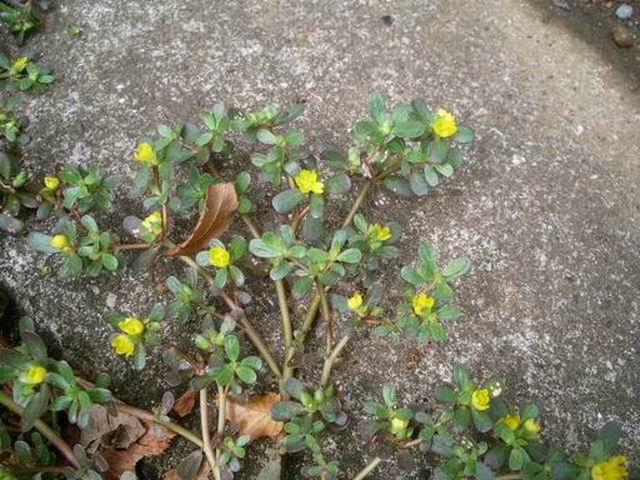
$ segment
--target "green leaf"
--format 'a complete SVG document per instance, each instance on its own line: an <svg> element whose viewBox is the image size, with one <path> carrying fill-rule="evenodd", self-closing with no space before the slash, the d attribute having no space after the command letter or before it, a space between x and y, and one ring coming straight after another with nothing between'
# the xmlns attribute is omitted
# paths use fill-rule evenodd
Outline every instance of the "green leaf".
<svg viewBox="0 0 640 480"><path fill-rule="evenodd" d="M437 186L439 182L439 178L433 166L431 165L425 165L424 170L424 175L425 179L429 186L433 187Z"/></svg>
<svg viewBox="0 0 640 480"><path fill-rule="evenodd" d="M117 270L118 266L118 262L117 258L113 255L106 253L105 252L102 256L102 263L106 270L113 271Z"/></svg>
<svg viewBox="0 0 640 480"><path fill-rule="evenodd" d="M261 143L271 145L275 145L277 142L277 137L271 131L264 129L262 129L257 132L257 138Z"/></svg>
<svg viewBox="0 0 640 480"><path fill-rule="evenodd" d="M50 245L51 236L45 235L41 233L35 232L31 232L27 237L27 244L32 248L38 251L46 253L57 253L58 249L55 248Z"/></svg>
<svg viewBox="0 0 640 480"><path fill-rule="evenodd" d="M395 386L386 383L383 387L383 398L386 405L390 407L394 406L396 403L396 390Z"/></svg>
<svg viewBox="0 0 640 480"><path fill-rule="evenodd" d="M295 299L299 299L305 296L312 287L314 282L312 277L308 276L303 276L298 279L294 284L292 288L292 293Z"/></svg>
<svg viewBox="0 0 640 480"><path fill-rule="evenodd" d="M296 188L293 188L282 192L275 196L272 201L273 208L279 213L284 214L288 213L292 210L303 200L305 196L301 191Z"/></svg>
<svg viewBox="0 0 640 480"><path fill-rule="evenodd" d="M257 376L254 370L248 367L244 367L240 366L236 372L239 378L245 383L249 384L253 384L257 380Z"/></svg>
<svg viewBox="0 0 640 480"><path fill-rule="evenodd" d="M460 315L460 311L459 307L455 306L446 306L437 310L437 315L439 319L452 321L458 319Z"/></svg>
<svg viewBox="0 0 640 480"><path fill-rule="evenodd" d="M26 406L23 412L20 424L22 431L27 431L31 429L33 425L47 409L49 401L49 392L46 387L42 387L40 391L31 397Z"/></svg>
<svg viewBox="0 0 640 480"><path fill-rule="evenodd" d="M277 421L286 421L291 419L296 416L300 415L306 411L303 405L297 402L291 401L283 401L276 403L271 407L270 412L272 420Z"/></svg>
<svg viewBox="0 0 640 480"><path fill-rule="evenodd" d="M458 126L458 130L454 136L453 135L453 140L459 143L466 144L474 142L475 135L474 131L468 127L462 126Z"/></svg>
<svg viewBox="0 0 640 480"><path fill-rule="evenodd" d="M385 101L382 95L377 92L373 92L370 96L368 100L368 109L371 117L379 123L384 120L385 106Z"/></svg>
<svg viewBox="0 0 640 480"><path fill-rule="evenodd" d="M235 335L226 335L224 340L225 350L227 356L232 362L236 362L238 360L240 353L240 347L238 339Z"/></svg>
<svg viewBox="0 0 640 480"><path fill-rule="evenodd" d="M404 280L417 287L425 283L425 279L420 275L416 269L410 266L404 266L401 270L401 275Z"/></svg>
<svg viewBox="0 0 640 480"><path fill-rule="evenodd" d="M274 258L282 256L283 252L278 248L273 245L267 243L261 239L255 239L250 241L249 248L250 252L254 255L261 258Z"/></svg>
<svg viewBox="0 0 640 480"><path fill-rule="evenodd" d="M475 467L475 476L476 480L494 480L495 476L492 470L483 463L478 461Z"/></svg>
<svg viewBox="0 0 640 480"><path fill-rule="evenodd" d="M453 166L447 163L441 163L443 164L438 164L434 165L434 167L439 173L448 178L452 176L454 172Z"/></svg>
<svg viewBox="0 0 640 480"><path fill-rule="evenodd" d="M487 413L478 411L479 410L472 409L472 416L474 424L476 428L479 432L483 433L487 432L491 430L493 426L493 422Z"/></svg>
<svg viewBox="0 0 640 480"><path fill-rule="evenodd" d="M398 136L404 138L415 138L419 137L423 134L425 130L425 126L423 123L415 121L406 121L394 124L393 133Z"/></svg>
<svg viewBox="0 0 640 480"><path fill-rule="evenodd" d="M455 403L455 393L453 389L447 386L441 386L436 389L435 394L436 399L441 402L451 404Z"/></svg>
<svg viewBox="0 0 640 480"><path fill-rule="evenodd" d="M307 252L307 258L312 262L316 263L320 263L327 262L330 256L324 251L317 248L310 248Z"/></svg>
<svg viewBox="0 0 640 480"><path fill-rule="evenodd" d="M509 459L509 468L514 471L518 471L521 470L525 462L529 458L525 451L521 448L514 448L511 452Z"/></svg>
<svg viewBox="0 0 640 480"><path fill-rule="evenodd" d="M361 251L355 248L352 248L345 250L338 255L336 260L340 262L348 263L352 264L356 264L360 261L361 257Z"/></svg>
<svg viewBox="0 0 640 480"><path fill-rule="evenodd" d="M25 331L21 333L21 338L25 345L28 351L29 355L33 358L37 360L45 360L47 357L47 350L43 340L41 338L37 333L30 331Z"/></svg>
<svg viewBox="0 0 640 480"><path fill-rule="evenodd" d="M243 273L239 268L234 265L229 265L228 270L229 274L234 283L238 287L243 285L245 280L245 277Z"/></svg>
<svg viewBox="0 0 640 480"><path fill-rule="evenodd" d="M442 271L442 275L449 281L455 280L469 271L471 267L471 263L469 259L465 257L461 257L454 260L447 265Z"/></svg>
<svg viewBox="0 0 640 480"><path fill-rule="evenodd" d="M339 173L329 178L324 182L326 189L327 193L334 194L339 194L347 192L351 189L351 182L349 176L345 173Z"/></svg>
<svg viewBox="0 0 640 480"><path fill-rule="evenodd" d="M453 376L454 380L456 384L460 387L465 387L470 380L470 374L469 370L467 366L460 364L454 365Z"/></svg>
<svg viewBox="0 0 640 480"><path fill-rule="evenodd" d="M409 178L410 186L411 190L415 195L422 196L426 195L429 191L429 186L424 177L416 170L412 170Z"/></svg>
<svg viewBox="0 0 640 480"><path fill-rule="evenodd" d="M218 289L220 290L224 288L227 282L229 274L228 270L224 268L220 268L216 270L216 274L214 278L214 286Z"/></svg>

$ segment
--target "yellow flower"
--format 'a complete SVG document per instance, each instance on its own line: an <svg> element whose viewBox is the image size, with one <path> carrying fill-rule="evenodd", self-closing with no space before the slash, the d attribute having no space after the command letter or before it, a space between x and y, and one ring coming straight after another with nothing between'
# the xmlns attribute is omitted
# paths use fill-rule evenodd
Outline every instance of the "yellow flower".
<svg viewBox="0 0 640 480"><path fill-rule="evenodd" d="M388 226L384 226L380 224L372 224L369 231L373 232L374 239L381 241L385 241L391 238L392 234L390 229Z"/></svg>
<svg viewBox="0 0 640 480"><path fill-rule="evenodd" d="M430 313L431 309L435 303L435 298L431 297L425 293L419 293L413 297L412 304L414 313L419 316L424 315Z"/></svg>
<svg viewBox="0 0 640 480"><path fill-rule="evenodd" d="M483 411L489 409L491 399L491 395L488 389L484 388L474 390L472 394L471 403L474 408L479 411Z"/></svg>
<svg viewBox="0 0 640 480"><path fill-rule="evenodd" d="M162 214L160 210L156 210L144 219L141 224L147 231L151 233L155 236L159 235L162 231L163 227L162 222Z"/></svg>
<svg viewBox="0 0 640 480"><path fill-rule="evenodd" d="M591 472L591 476L592 480L624 480L629 476L628 465L628 460L626 456L622 455L615 455L603 462L599 463L592 467Z"/></svg>
<svg viewBox="0 0 640 480"><path fill-rule="evenodd" d="M57 234L52 237L50 241L51 246L57 249L68 253L73 251L68 237L62 234Z"/></svg>
<svg viewBox="0 0 640 480"><path fill-rule="evenodd" d="M130 335L137 335L143 333L145 329L144 323L138 319L133 317L126 317L117 323L117 327L122 331Z"/></svg>
<svg viewBox="0 0 640 480"><path fill-rule="evenodd" d="M391 429L392 433L399 433L406 429L409 423L409 421L398 418L393 418L391 421Z"/></svg>
<svg viewBox="0 0 640 480"><path fill-rule="evenodd" d="M515 414L511 415L506 415L506 416L502 418L503 423L511 430L513 431L517 430L520 426L521 424L521 420L519 415Z"/></svg>
<svg viewBox="0 0 640 480"><path fill-rule="evenodd" d="M302 169L294 178L295 182L299 189L302 193L307 194L311 192L318 194L322 194L324 190L324 183L318 180L318 172L314 170L310 170Z"/></svg>
<svg viewBox="0 0 640 480"><path fill-rule="evenodd" d="M28 65L30 60L26 57L20 57L13 60L12 65L12 70L16 73L20 73L24 71Z"/></svg>
<svg viewBox="0 0 640 480"><path fill-rule="evenodd" d="M28 368L21 376L20 378L22 382L32 385L37 385L43 383L47 374L47 371L43 366L33 365Z"/></svg>
<svg viewBox="0 0 640 480"><path fill-rule="evenodd" d="M347 300L347 304L350 310L356 311L357 310L361 307L363 303L363 298L359 291L358 293L357 291L351 295Z"/></svg>
<svg viewBox="0 0 640 480"><path fill-rule="evenodd" d="M445 138L455 135L458 129L455 118L451 113L446 111L443 109L439 109L437 113L437 118L433 121L432 126L434 132L438 137Z"/></svg>
<svg viewBox="0 0 640 480"><path fill-rule="evenodd" d="M124 334L121 334L114 337L111 343L112 346L118 355L122 355L128 357L133 355L135 351L136 347L135 343L129 336Z"/></svg>
<svg viewBox="0 0 640 480"><path fill-rule="evenodd" d="M45 187L50 190L54 191L57 190L60 184L60 181L57 177L53 176L45 176L44 181Z"/></svg>
<svg viewBox="0 0 640 480"><path fill-rule="evenodd" d="M530 433L538 433L540 430L540 426L539 422L534 419L528 419L524 424L525 429Z"/></svg>
<svg viewBox="0 0 640 480"><path fill-rule="evenodd" d="M216 246L211 247L209 252L210 262L214 267L221 268L227 268L230 264L230 254L224 247Z"/></svg>
<svg viewBox="0 0 640 480"><path fill-rule="evenodd" d="M150 143L145 142L138 145L135 152L135 159L143 163L148 163L151 165L158 165L158 162L156 152L154 148Z"/></svg>

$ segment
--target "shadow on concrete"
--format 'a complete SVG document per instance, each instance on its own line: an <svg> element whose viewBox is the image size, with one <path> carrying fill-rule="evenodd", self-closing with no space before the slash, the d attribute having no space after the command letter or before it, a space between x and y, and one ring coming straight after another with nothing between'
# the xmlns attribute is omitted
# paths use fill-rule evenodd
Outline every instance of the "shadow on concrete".
<svg viewBox="0 0 640 480"><path fill-rule="evenodd" d="M620 2L612 2L616 5L607 9L600 1L592 2L587 2L583 0L569 0L569 10L556 6L552 0L525 0L530 4L539 9L545 23L560 25L569 30L597 49L602 57L615 68L632 81L634 90L640 89L640 0L624 2L634 6L634 16L629 20L623 21L618 19L615 13L616 7ZM634 46L627 48L622 48L616 45L613 39L612 29L621 23L631 31L635 38Z"/></svg>

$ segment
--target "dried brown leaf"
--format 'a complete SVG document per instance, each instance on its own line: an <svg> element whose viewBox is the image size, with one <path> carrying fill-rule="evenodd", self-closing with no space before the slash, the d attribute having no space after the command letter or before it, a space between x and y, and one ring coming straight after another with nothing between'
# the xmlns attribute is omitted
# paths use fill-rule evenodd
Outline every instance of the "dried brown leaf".
<svg viewBox="0 0 640 480"><path fill-rule="evenodd" d="M157 434L152 423L142 421L147 432L126 450L120 450L112 448L105 449L101 453L109 465L109 470L103 473L105 480L117 480L126 471L135 471L136 463L143 458L159 455L166 451L175 435L175 433L168 431L163 431L161 435Z"/></svg>
<svg viewBox="0 0 640 480"><path fill-rule="evenodd" d="M183 243L167 251L167 255L192 255L202 250L211 239L220 237L230 226L233 220L233 216L239 206L239 202L237 196L233 183L219 183L209 187L206 198L206 206L191 234Z"/></svg>
<svg viewBox="0 0 640 480"><path fill-rule="evenodd" d="M249 434L252 440L266 436L274 438L283 430L284 423L271 420L270 411L271 406L280 400L280 396L272 391L263 396L251 396L246 403L236 403L232 397L227 398L226 418L230 421L238 425L240 435Z"/></svg>
<svg viewBox="0 0 640 480"><path fill-rule="evenodd" d="M179 416L183 417L191 413L195 406L196 399L198 395L197 391L190 388L174 403L173 411Z"/></svg>
<svg viewBox="0 0 640 480"><path fill-rule="evenodd" d="M204 460L200 469L198 473L192 480L208 480L209 478L210 468L209 464ZM177 468L169 471L164 474L163 480L180 480L182 479L178 476L178 472Z"/></svg>
<svg viewBox="0 0 640 480"><path fill-rule="evenodd" d="M120 412L115 416L111 416L105 407L94 403L91 408L91 414L89 423L87 427L81 430L80 443L93 452L97 450L101 445L125 450L145 434L146 429L138 419L130 415Z"/></svg>

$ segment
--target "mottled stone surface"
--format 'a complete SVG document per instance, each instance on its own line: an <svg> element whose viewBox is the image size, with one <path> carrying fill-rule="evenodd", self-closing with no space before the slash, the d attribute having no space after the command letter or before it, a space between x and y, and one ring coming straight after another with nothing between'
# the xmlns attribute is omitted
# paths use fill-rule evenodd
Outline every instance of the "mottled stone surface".
<svg viewBox="0 0 640 480"><path fill-rule="evenodd" d="M476 265L471 275L459 281L459 296L464 313L443 344L419 349L410 343L398 345L362 333L352 341L346 365L335 376L356 422L366 399L379 398L383 382L394 382L407 403L432 398L432 386L450 378L452 363L467 362L482 376L496 375L506 378L505 394L510 400L537 399L544 413L543 427L548 441L575 450L584 447L597 428L612 418L623 423L624 445L636 458L640 452L639 356L640 276L640 168L639 101L637 79L609 60L619 54L637 55L637 46L629 54L586 41L541 4L512 0L361 2L338 1L262 2L67 0L47 17L45 29L27 44L56 71L57 81L46 94L28 100L34 140L26 150L32 170L44 174L65 161L85 165L95 161L109 172L130 176L134 143L160 121L171 123L194 117L217 101L247 109L273 101L283 106L305 100L308 112L299 123L316 151L326 142L348 147L347 128L364 115L365 99L374 88L401 102L417 97L452 110L478 132L478 141L460 172L430 197L402 202L382 192L374 197L380 208L368 210L382 220L398 219L405 225L403 262L412 262L418 241L434 242L445 258L466 253ZM53 260L28 250L22 238L0 240L0 279L11 291L21 309L35 319L55 351L87 374L101 368L114 376L114 390L126 400L151 407L164 391L159 358L152 359L149 375L135 373L108 348L110 328L103 315L114 307L141 315L162 296L157 287L176 265L161 264L154 274L123 274L63 283L39 272ZM353 432L340 434L326 446L344 466L346 479L364 465L369 450ZM279 342L278 322L266 282L256 287L255 323L270 342ZM122 195L104 221L117 229L121 217L141 210L126 199ZM399 264L390 264L383 274L391 293L400 294ZM387 465L370 478L397 479L398 473ZM168 330L187 338L194 325L170 325ZM71 23L83 29L81 38L71 38L63 32Z"/></svg>

